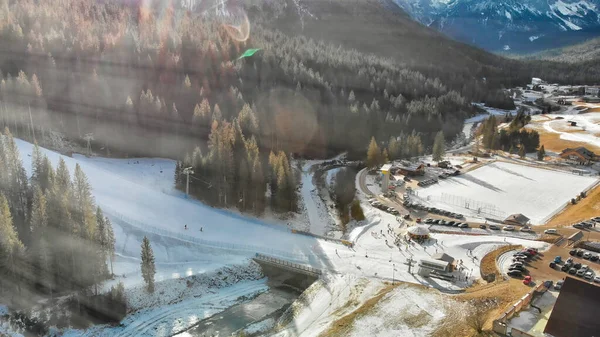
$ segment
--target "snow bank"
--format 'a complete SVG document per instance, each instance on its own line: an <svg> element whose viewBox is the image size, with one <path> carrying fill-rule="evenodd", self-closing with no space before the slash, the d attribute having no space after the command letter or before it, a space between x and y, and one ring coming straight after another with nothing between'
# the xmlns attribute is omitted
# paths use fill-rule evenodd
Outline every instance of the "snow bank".
<svg viewBox="0 0 600 337"><path fill-rule="evenodd" d="M195 275L187 277L183 274L180 278L164 281L156 282L155 287L155 291L152 295L146 291L145 284L142 284L126 289L127 298L130 311L136 311L145 308L167 305L176 303L185 298L201 296L209 292L213 292L217 289L228 287L243 281L254 281L263 278L262 272L259 265L251 261L249 264L229 267L224 267L212 272Z"/></svg>

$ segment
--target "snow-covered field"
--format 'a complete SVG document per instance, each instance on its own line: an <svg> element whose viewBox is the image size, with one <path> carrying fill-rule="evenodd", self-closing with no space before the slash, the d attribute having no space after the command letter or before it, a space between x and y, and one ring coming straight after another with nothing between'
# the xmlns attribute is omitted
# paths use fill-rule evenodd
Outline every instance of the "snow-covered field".
<svg viewBox="0 0 600 337"><path fill-rule="evenodd" d="M581 192L596 182L596 178L576 175L564 172L502 162L495 162L462 175L442 180L435 184L417 191L418 197L426 202L444 209L476 217L489 217L502 219L510 214L521 213L530 218L534 225L542 224L548 216ZM480 207L482 214L477 214Z"/></svg>

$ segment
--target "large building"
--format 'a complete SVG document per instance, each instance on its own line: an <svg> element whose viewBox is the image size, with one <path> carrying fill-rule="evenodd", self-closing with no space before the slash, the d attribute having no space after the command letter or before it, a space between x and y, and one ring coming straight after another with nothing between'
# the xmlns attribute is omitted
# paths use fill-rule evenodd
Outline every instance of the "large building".
<svg viewBox="0 0 600 337"><path fill-rule="evenodd" d="M594 96L598 96L599 92L600 92L600 88L598 87L590 86L586 86L585 90L585 94L588 95Z"/></svg>
<svg viewBox="0 0 600 337"><path fill-rule="evenodd" d="M402 163L394 167L395 170L405 176L421 176L425 174L425 167L423 163L416 163L402 162Z"/></svg>
<svg viewBox="0 0 600 337"><path fill-rule="evenodd" d="M566 277L565 281L561 289L544 331L545 334L555 337L600 337L600 319L598 319L598 310L600 307L600 287L594 285L571 277Z"/></svg>
<svg viewBox="0 0 600 337"><path fill-rule="evenodd" d="M598 156L593 152L584 147L578 147L576 148L568 148L562 151L560 158L576 164L585 165L589 165L598 159Z"/></svg>

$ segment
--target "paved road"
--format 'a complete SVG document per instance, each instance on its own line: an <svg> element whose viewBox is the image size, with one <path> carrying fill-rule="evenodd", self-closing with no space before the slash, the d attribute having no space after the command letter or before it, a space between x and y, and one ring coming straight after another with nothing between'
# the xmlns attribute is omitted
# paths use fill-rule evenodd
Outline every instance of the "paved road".
<svg viewBox="0 0 600 337"><path fill-rule="evenodd" d="M368 170L369 169L365 168L358 172L359 177L358 178L358 182L359 187L363 193L369 196L373 196L374 195L368 188L366 182L366 177Z"/></svg>

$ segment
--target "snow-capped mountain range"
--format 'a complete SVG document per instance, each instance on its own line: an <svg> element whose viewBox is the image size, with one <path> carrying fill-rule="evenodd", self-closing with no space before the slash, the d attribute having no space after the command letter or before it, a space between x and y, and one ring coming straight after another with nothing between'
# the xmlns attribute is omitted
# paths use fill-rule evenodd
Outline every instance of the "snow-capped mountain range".
<svg viewBox="0 0 600 337"><path fill-rule="evenodd" d="M397 4L419 22L437 29L458 40L476 45L491 51L530 52L577 43L589 38L600 36L600 0L394 0Z"/></svg>

